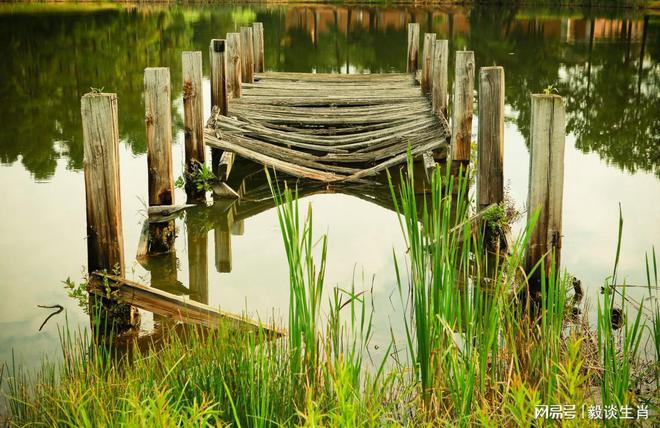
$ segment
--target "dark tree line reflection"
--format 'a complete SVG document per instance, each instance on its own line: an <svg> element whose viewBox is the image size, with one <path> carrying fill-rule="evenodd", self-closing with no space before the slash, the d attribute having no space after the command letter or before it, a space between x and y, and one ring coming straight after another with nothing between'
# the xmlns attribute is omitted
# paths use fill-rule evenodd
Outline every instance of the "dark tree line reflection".
<svg viewBox="0 0 660 428"><path fill-rule="evenodd" d="M563 11L539 11L497 7L477 7L470 9L444 9L319 6L262 9L248 7L115 9L92 11L55 11L38 7L0 10L0 46L4 55L0 65L0 161L6 164L18 161L37 179L46 179L54 173L57 159L63 157L73 170L82 168L82 149L79 98L92 87L119 93L120 134L135 154L145 152L142 98L143 69L148 66L170 66L174 98L180 96L181 50L203 50L205 60L209 40L257 20L265 24L266 68L284 71L355 72L389 72L405 70L406 23L420 22L422 33L430 30L450 40L450 49L473 48L479 66L497 64L506 67L506 102L515 113L511 118L524 136L529 132L529 93L552 87L567 98L568 130L577 136L576 147L585 152L595 152L604 160L630 172L639 170L651 172L660 178L660 135L657 117L660 110L659 21L642 14L630 16L589 12L562 15ZM182 119L173 105L175 127L181 128Z"/></svg>

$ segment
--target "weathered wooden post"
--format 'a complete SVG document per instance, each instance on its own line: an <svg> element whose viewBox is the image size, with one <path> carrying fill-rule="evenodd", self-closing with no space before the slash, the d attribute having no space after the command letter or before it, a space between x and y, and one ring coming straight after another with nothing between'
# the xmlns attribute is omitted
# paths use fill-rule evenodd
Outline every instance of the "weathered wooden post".
<svg viewBox="0 0 660 428"><path fill-rule="evenodd" d="M463 164L469 163L470 157L473 110L474 74L475 69L474 54L472 51L456 51L455 77L454 92L452 111L452 145L451 143L452 162L459 162Z"/></svg>
<svg viewBox="0 0 660 428"><path fill-rule="evenodd" d="M182 54L182 62L184 118L185 138L185 156L186 174L193 174L205 161L204 127L203 112L202 75L202 53L199 51L184 51ZM186 190L189 200L197 200L204 197L204 193L194 188L188 179L186 186Z"/></svg>
<svg viewBox="0 0 660 428"><path fill-rule="evenodd" d="M81 99L81 110L83 133L87 231L88 271L90 275L98 270L124 276L124 255L120 189L119 156L119 143L117 97L115 93L99 93L93 92L84 95ZM101 335L112 332L121 332L138 324L137 312L128 305L117 304L103 298L90 294L90 315L94 332Z"/></svg>
<svg viewBox="0 0 660 428"><path fill-rule="evenodd" d="M242 82L247 83L254 83L254 57L253 34L252 27L241 27L240 30L241 52L241 62Z"/></svg>
<svg viewBox="0 0 660 428"><path fill-rule="evenodd" d="M211 105L219 108L221 114L226 116L228 112L227 74L226 59L226 44L224 39L212 39L209 48L210 70L211 98ZM218 175L218 170L221 162L222 150L215 148L211 148L211 154L212 158L211 163L214 174Z"/></svg>
<svg viewBox="0 0 660 428"><path fill-rule="evenodd" d="M503 162L504 140L504 92L505 84L503 67L481 67L480 72L479 86L478 160L477 191L477 202L479 211L491 205L503 202L504 196Z"/></svg>
<svg viewBox="0 0 660 428"><path fill-rule="evenodd" d="M227 92L234 98L240 98L241 94L241 83L242 79L241 62L241 41L239 33L227 33L226 44L227 83Z"/></svg>
<svg viewBox="0 0 660 428"><path fill-rule="evenodd" d="M168 68L160 67L158 68L146 68L144 72L144 90L145 120L147 140L148 184L149 206L174 205L174 184L172 166L172 133L170 73ZM168 252L173 249L175 234L174 220L160 223L149 224L148 253L152 254Z"/></svg>
<svg viewBox="0 0 660 428"><path fill-rule="evenodd" d="M550 271L552 264L556 265L556 272L559 272L562 234L562 211L565 133L565 107L563 99L559 96L548 94L532 94L531 99L530 164L528 202L528 222L540 209L538 220L530 238L525 260L526 271L529 273L537 262L543 258L546 273ZM530 292L537 300L541 284L540 279L542 270L538 269L530 280Z"/></svg>
<svg viewBox="0 0 660 428"><path fill-rule="evenodd" d="M407 73L416 73L418 68L419 46L419 40L420 28L419 23L409 23L408 26L407 58Z"/></svg>
<svg viewBox="0 0 660 428"><path fill-rule="evenodd" d="M432 98L432 106L434 113L438 116L442 115L447 120L448 82L448 62L449 52L447 40L435 40L433 50L433 61L431 82Z"/></svg>
<svg viewBox="0 0 660 428"><path fill-rule="evenodd" d="M432 74L434 44L436 39L436 33L426 33L424 37L422 60L421 89L423 94L428 94L431 92Z"/></svg>
<svg viewBox="0 0 660 428"><path fill-rule="evenodd" d="M264 40L263 23L259 22L252 23L253 33L254 61L254 66L255 72L261 73L264 72L265 65L264 64Z"/></svg>

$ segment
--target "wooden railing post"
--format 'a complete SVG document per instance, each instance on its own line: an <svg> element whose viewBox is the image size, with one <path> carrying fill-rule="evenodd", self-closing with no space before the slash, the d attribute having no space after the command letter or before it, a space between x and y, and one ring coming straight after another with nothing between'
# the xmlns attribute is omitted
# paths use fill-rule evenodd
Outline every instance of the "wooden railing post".
<svg viewBox="0 0 660 428"><path fill-rule="evenodd" d="M241 62L241 39L239 33L227 33L226 55L227 73L227 92L234 98L240 98L241 94L241 83L242 79Z"/></svg>
<svg viewBox="0 0 660 428"><path fill-rule="evenodd" d="M120 186L119 157L119 142L117 96L113 93L97 93L93 92L84 95L81 99L81 109L83 136L87 232L88 270L89 275L99 270L124 276L124 254ZM103 335L112 331L120 332L135 326L138 322L137 313L130 306L113 303L106 299L90 294L90 316L95 334Z"/></svg>
<svg viewBox="0 0 660 428"><path fill-rule="evenodd" d="M424 37L422 59L421 89L423 94L428 94L431 92L433 57L433 50L436 37L436 33L426 33Z"/></svg>
<svg viewBox="0 0 660 428"><path fill-rule="evenodd" d="M478 156L477 197L478 210L486 209L489 205L503 203L504 195L503 162L504 140L504 90L505 86L504 71L503 67L480 67L478 115L479 122L478 127Z"/></svg>
<svg viewBox="0 0 660 428"><path fill-rule="evenodd" d="M254 57L253 34L252 27L241 27L240 30L241 52L241 62L242 82L247 83L254 83Z"/></svg>
<svg viewBox="0 0 660 428"><path fill-rule="evenodd" d="M433 61L431 82L432 98L432 106L434 113L438 116L442 115L447 120L448 84L448 62L449 52L447 40L435 40L433 50Z"/></svg>
<svg viewBox="0 0 660 428"><path fill-rule="evenodd" d="M466 164L470 162L471 140L473 111L474 73L475 69L474 54L472 51L456 51L455 75L454 92L452 111L452 140L451 145L452 161Z"/></svg>
<svg viewBox="0 0 660 428"><path fill-rule="evenodd" d="M535 94L531 96L530 156L529 188L527 205L528 211L528 221L540 210L536 226L531 235L525 261L526 270L529 273L537 262L543 258L547 273L554 262L558 274L560 266L562 223L562 212L565 134L565 107L563 99L559 96L548 94ZM540 269L531 278L530 289L534 298L540 291Z"/></svg>
<svg viewBox="0 0 660 428"><path fill-rule="evenodd" d="M420 28L419 23L409 23L408 26L407 54L407 73L416 73L418 68L419 48L419 40Z"/></svg>
<svg viewBox="0 0 660 428"><path fill-rule="evenodd" d="M172 167L172 134L170 73L168 68L160 67L158 68L146 68L144 72L144 90L145 120L147 140L148 184L149 206L166 205L174 205L174 183ZM152 254L168 252L173 249L175 236L174 220L168 222L149 224L148 253Z"/></svg>
<svg viewBox="0 0 660 428"><path fill-rule="evenodd" d="M185 144L185 157L186 173L191 174L205 162L205 154L203 108L202 79L202 55L200 51L185 51L182 55L183 96L184 112ZM203 194L188 183L185 188L189 199L198 199L204 196Z"/></svg>
<svg viewBox="0 0 660 428"><path fill-rule="evenodd" d="M265 65L264 64L264 38L263 23L259 22L252 23L253 33L254 61L254 66L255 72L261 73L264 72Z"/></svg>

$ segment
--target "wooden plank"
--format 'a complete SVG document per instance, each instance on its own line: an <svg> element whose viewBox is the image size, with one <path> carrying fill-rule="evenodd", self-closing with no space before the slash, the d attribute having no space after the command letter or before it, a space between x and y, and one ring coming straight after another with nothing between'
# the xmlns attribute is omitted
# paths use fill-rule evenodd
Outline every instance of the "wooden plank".
<svg viewBox="0 0 660 428"><path fill-rule="evenodd" d="M226 55L227 73L227 92L235 99L241 97L241 82L242 78L241 63L241 54L240 33L227 33Z"/></svg>
<svg viewBox="0 0 660 428"><path fill-rule="evenodd" d="M449 52L447 40L435 40L433 51L433 60L431 84L432 98L432 104L433 112L439 117L447 118L448 90L448 62Z"/></svg>
<svg viewBox="0 0 660 428"><path fill-rule="evenodd" d="M470 159L472 132L473 104L474 94L474 73L475 69L474 54L472 51L456 51L454 95L454 101L452 109L452 161L464 163L468 163Z"/></svg>
<svg viewBox="0 0 660 428"><path fill-rule="evenodd" d="M202 77L202 53L199 51L184 51L182 54L182 63L184 118L185 148L185 170L189 175L205 161L204 131L203 108ZM192 186L187 185L186 191L189 198L194 200L204 197L199 191Z"/></svg>
<svg viewBox="0 0 660 428"><path fill-rule="evenodd" d="M172 132L170 75L169 68L160 67L158 68L146 68L144 72L144 89L145 119L147 139L147 150L149 205L174 205L174 183L172 167Z"/></svg>
<svg viewBox="0 0 660 428"><path fill-rule="evenodd" d="M253 332L261 331L270 336L279 337L284 335L285 331L251 319L217 309L206 304L201 303L132 281L119 276L103 274L95 272L90 279L90 291L99 295L105 295L104 281L112 288L111 297L121 302L128 303L147 311L185 323L198 324L211 328L218 328L221 324L238 331Z"/></svg>
<svg viewBox="0 0 660 428"><path fill-rule="evenodd" d="M504 195L503 161L504 147L504 105L505 97L504 90L505 86L504 71L503 67L481 67L480 71L479 88L478 162L477 189L477 202L479 210L489 205L503 203Z"/></svg>
<svg viewBox="0 0 660 428"><path fill-rule="evenodd" d="M528 273L538 261L544 258L546 270L549 271L554 258L557 273L560 268L562 233L562 212L565 134L565 105L561 96L546 94L532 94L532 99L530 151L528 206L528 222L536 212L540 210L538 221L531 237L525 260L526 269ZM529 283L533 294L540 291L539 285L540 269Z"/></svg>
<svg viewBox="0 0 660 428"><path fill-rule="evenodd" d="M241 27L240 30L241 52L241 64L242 82L253 83L254 81L254 56L253 35L253 31L251 27Z"/></svg>
<svg viewBox="0 0 660 428"><path fill-rule="evenodd" d="M407 72L410 73L415 74L418 68L419 48L419 41L420 27L419 23L409 23L407 29L408 29L407 56Z"/></svg>
<svg viewBox="0 0 660 428"><path fill-rule="evenodd" d="M421 87L422 93L427 94L431 93L432 73L434 44L436 39L436 33L426 33L424 37L422 59Z"/></svg>
<svg viewBox="0 0 660 428"><path fill-rule="evenodd" d="M253 32L254 60L254 64L255 72L259 73L263 72L265 67L264 54L264 36L263 23L259 22L255 22L252 24Z"/></svg>
<svg viewBox="0 0 660 428"><path fill-rule="evenodd" d="M197 206L193 204L185 204L183 205L170 205L150 206L148 209L148 221L152 223L164 222L175 219L180 216L182 212L188 209Z"/></svg>

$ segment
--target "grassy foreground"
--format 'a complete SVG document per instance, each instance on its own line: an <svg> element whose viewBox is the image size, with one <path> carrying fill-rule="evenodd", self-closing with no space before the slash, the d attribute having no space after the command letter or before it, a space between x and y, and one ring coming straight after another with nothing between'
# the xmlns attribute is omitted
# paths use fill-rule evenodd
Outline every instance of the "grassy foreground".
<svg viewBox="0 0 660 428"><path fill-rule="evenodd" d="M366 357L372 330L370 295L365 291L334 289L328 311L322 311L327 237L314 237L311 208L301 217L295 192L288 189L274 189L290 275L290 302L287 337L277 340L222 330L178 329L150 348L121 354L92 344L85 336L62 331L62 364L44 363L42 369L31 375L11 366L4 369L11 424L18 426L231 426L242 427L289 426L508 426L553 425L557 423L534 413L543 405L575 405L575 419L563 418L566 426L650 424L654 419L655 393L644 393L643 383L657 391L659 370L660 311L653 293L658 283L654 252L646 262L649 296L637 307L622 303L626 293L616 288L616 270L605 282L594 330L573 308L579 301L566 279L552 267L538 266L544 283L540 309L532 310L521 302L526 281L521 265L532 223L506 253L499 251L498 219L490 213L486 224L474 226L465 179L442 174L439 169L434 172L429 198L419 198L411 179L401 177L401 185L391 187L408 249L404 260L394 256L407 336L394 338L383 361L372 365ZM650 408L649 419L590 419L583 409L598 405L638 411ZM653 344L651 353L641 356L646 338Z"/></svg>

